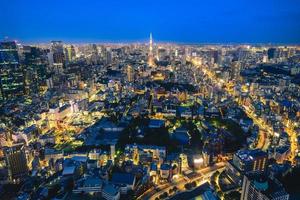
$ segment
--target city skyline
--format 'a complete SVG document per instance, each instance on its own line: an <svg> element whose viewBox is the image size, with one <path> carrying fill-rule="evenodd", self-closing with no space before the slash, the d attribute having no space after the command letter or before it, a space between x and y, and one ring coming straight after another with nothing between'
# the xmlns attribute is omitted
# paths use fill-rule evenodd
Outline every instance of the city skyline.
<svg viewBox="0 0 300 200"><path fill-rule="evenodd" d="M0 9L0 17L4 19L0 28L0 39L6 37L28 43L34 43L47 42L53 40L62 40L70 43L103 42L131 42L146 41L149 32L153 32L157 42L172 42L190 44L248 43L250 44L261 43L300 44L300 2L291 0L285 1L277 0L253 1L249 2L232 0L224 2L220 1L206 2L191 1L184 3L166 1L162 2L157 1L145 2L128 1L100 2L92 1L87 4L77 1L55 1L39 3L32 1L21 2L17 1L10 1L4 2Z"/></svg>
<svg viewBox="0 0 300 200"><path fill-rule="evenodd" d="M186 1L154 0L150 1L124 0L103 1L65 0L37 1L3 0L0 11L0 200L163 200L190 199L212 200L300 200L300 154L300 0L244 0Z"/></svg>

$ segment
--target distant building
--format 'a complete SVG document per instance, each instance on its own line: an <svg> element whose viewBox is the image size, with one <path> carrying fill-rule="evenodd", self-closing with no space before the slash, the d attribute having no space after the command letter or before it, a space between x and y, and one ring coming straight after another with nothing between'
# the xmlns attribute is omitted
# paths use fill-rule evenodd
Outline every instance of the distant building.
<svg viewBox="0 0 300 200"><path fill-rule="evenodd" d="M267 52L268 58L269 60L273 59L277 57L277 49L275 48L269 48Z"/></svg>
<svg viewBox="0 0 300 200"><path fill-rule="evenodd" d="M74 61L74 60L76 56L76 54L75 49L73 45L70 45L65 48L65 53L66 61L69 63L73 61Z"/></svg>
<svg viewBox="0 0 300 200"><path fill-rule="evenodd" d="M65 60L63 45L62 41L51 41L51 49L53 53L53 62L57 64L63 64L64 62L64 58Z"/></svg>
<svg viewBox="0 0 300 200"><path fill-rule="evenodd" d="M6 42L1 42L0 45L0 86L1 98L3 99L7 99L13 97L17 95L23 95L25 91L24 82L24 75L23 70L19 62L19 58L17 45L15 41L10 41Z"/></svg>
<svg viewBox="0 0 300 200"><path fill-rule="evenodd" d="M133 82L134 80L134 72L132 66L128 65L127 68L126 73L127 71L127 81L129 82Z"/></svg>
<svg viewBox="0 0 300 200"><path fill-rule="evenodd" d="M25 84L26 94L32 93L33 94L37 94L39 91L41 85L46 83L47 75L47 65L46 52L43 50L37 47L28 47L26 52L24 52L24 68Z"/></svg>
<svg viewBox="0 0 300 200"><path fill-rule="evenodd" d="M57 73L59 73L63 71L63 66L65 62L65 57L64 52L63 45L62 41L52 41L51 44L51 49L53 60L53 70Z"/></svg>

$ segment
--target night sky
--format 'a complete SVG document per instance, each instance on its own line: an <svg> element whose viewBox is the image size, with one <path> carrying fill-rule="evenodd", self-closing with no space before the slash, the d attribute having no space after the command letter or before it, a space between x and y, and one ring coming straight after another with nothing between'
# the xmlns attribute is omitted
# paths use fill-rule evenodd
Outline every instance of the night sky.
<svg viewBox="0 0 300 200"><path fill-rule="evenodd" d="M0 0L0 39L7 37L24 42L47 42L51 40L58 39L68 42L123 42L146 41L151 31L155 41L190 43L300 43L300 0L175 0L108 0Z"/></svg>

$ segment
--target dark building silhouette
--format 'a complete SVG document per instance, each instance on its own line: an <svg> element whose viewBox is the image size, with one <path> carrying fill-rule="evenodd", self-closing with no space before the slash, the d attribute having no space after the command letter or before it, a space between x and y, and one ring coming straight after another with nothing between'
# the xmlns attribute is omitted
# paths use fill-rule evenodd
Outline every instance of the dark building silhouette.
<svg viewBox="0 0 300 200"><path fill-rule="evenodd" d="M0 43L0 86L1 98L3 99L7 99L15 96L24 94L24 73L22 68L19 62L19 58L17 45L15 41L6 41Z"/></svg>
<svg viewBox="0 0 300 200"><path fill-rule="evenodd" d="M28 172L28 168L27 163L26 156L23 144L17 144L10 147L5 147L4 150L4 156L6 160L6 164L8 169L8 176L10 181L17 180L19 180L26 176Z"/></svg>

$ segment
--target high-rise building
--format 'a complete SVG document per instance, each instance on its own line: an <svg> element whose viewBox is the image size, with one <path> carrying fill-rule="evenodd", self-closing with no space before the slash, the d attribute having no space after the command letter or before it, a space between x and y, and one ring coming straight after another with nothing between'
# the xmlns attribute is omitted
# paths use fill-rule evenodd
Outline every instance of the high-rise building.
<svg viewBox="0 0 300 200"><path fill-rule="evenodd" d="M23 70L19 62L19 58L17 45L15 41L6 41L0 43L0 85L1 99L5 99L16 96L16 95L20 95L24 94L24 75Z"/></svg>
<svg viewBox="0 0 300 200"><path fill-rule="evenodd" d="M66 62L70 63L70 62L74 61L74 60L76 56L76 54L75 49L73 45L70 45L65 48L65 52Z"/></svg>
<svg viewBox="0 0 300 200"><path fill-rule="evenodd" d="M53 53L53 62L59 64L63 64L65 59L63 45L62 41L52 41L51 44L51 49Z"/></svg>
<svg viewBox="0 0 300 200"><path fill-rule="evenodd" d="M53 58L53 63L54 71L57 73L59 73L63 71L63 66L65 62L65 58L63 45L62 41L52 41L51 44L51 51Z"/></svg>
<svg viewBox="0 0 300 200"><path fill-rule="evenodd" d="M112 52L110 48L106 48L108 49L105 49L104 54L104 58L105 64L109 65L110 64L112 63Z"/></svg>
<svg viewBox="0 0 300 200"><path fill-rule="evenodd" d="M133 69L131 65L128 65L127 68L127 78L128 82L130 82L134 81L134 73Z"/></svg>
<svg viewBox="0 0 300 200"><path fill-rule="evenodd" d="M272 179L264 175L258 174L253 174L251 173L244 176L242 189L241 200L287 200L289 199L289 195L285 190L281 183L276 179Z"/></svg>
<svg viewBox="0 0 300 200"><path fill-rule="evenodd" d="M265 152L259 149L254 149L256 150L240 150L234 154L233 159L229 161L228 162L226 169L226 171L229 177L237 184L241 186L242 182L242 179L243 175L250 172L261 173L265 171L267 166L268 154Z"/></svg>
<svg viewBox="0 0 300 200"><path fill-rule="evenodd" d="M28 51L24 53L25 56L24 65L25 83L26 91L32 93L37 94L39 91L39 87L42 83L46 84L47 68L46 70L47 65L46 60L47 62L46 56L46 52L44 52L40 49L36 47L29 47Z"/></svg>
<svg viewBox="0 0 300 200"><path fill-rule="evenodd" d="M231 67L232 77L233 79L238 80L240 76L241 68L241 63L239 61L235 61L231 63Z"/></svg>
<svg viewBox="0 0 300 200"><path fill-rule="evenodd" d="M10 147L5 147L4 150L4 156L6 160L6 164L8 169L8 176L10 181L22 179L23 177L27 175L28 171L27 161L25 152L23 144L16 144Z"/></svg>
<svg viewBox="0 0 300 200"><path fill-rule="evenodd" d="M213 63L218 64L219 64L221 57L220 59L221 56L219 51L215 50L210 53L212 53Z"/></svg>
<svg viewBox="0 0 300 200"><path fill-rule="evenodd" d="M167 53L166 49L162 48L159 48L157 51L157 58L160 62L161 61L165 60L168 54Z"/></svg>
<svg viewBox="0 0 300 200"><path fill-rule="evenodd" d="M277 57L277 49L275 48L269 48L267 51L268 58L269 60L273 59Z"/></svg>
<svg viewBox="0 0 300 200"><path fill-rule="evenodd" d="M254 149L256 150L240 150L236 153L235 154L233 158L233 163L240 171L249 172L261 172L265 171L267 165L268 155L267 153L259 149Z"/></svg>

